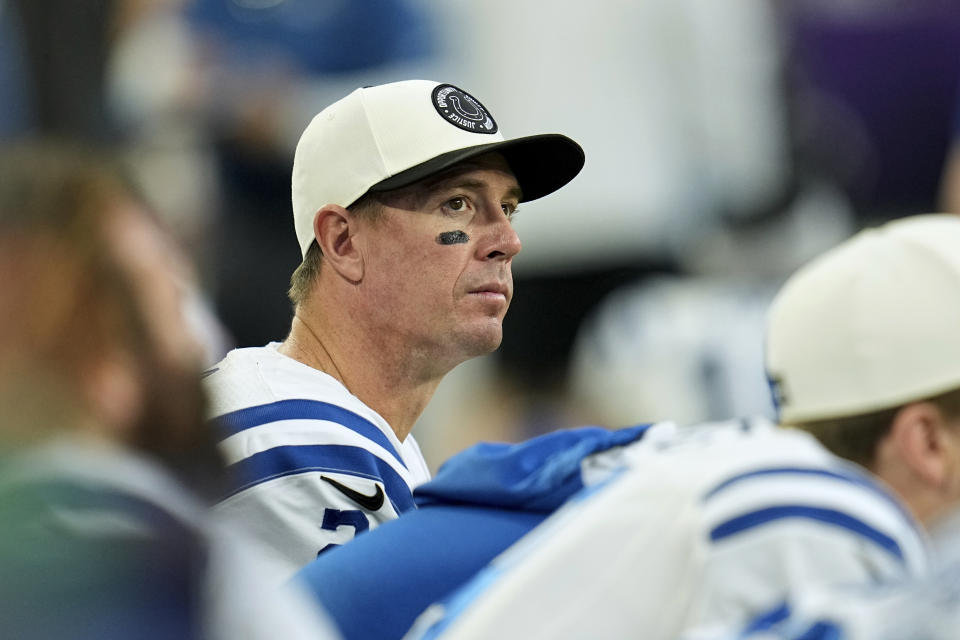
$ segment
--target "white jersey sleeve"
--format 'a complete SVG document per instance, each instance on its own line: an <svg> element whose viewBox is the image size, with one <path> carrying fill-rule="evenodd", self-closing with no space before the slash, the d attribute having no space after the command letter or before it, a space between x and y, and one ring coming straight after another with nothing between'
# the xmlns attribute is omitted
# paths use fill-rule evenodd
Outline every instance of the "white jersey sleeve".
<svg viewBox="0 0 960 640"><path fill-rule="evenodd" d="M272 345L264 348L235 350L214 368L206 380L214 408L214 424L222 434L221 449L237 486L214 510L221 519L242 525L261 544L271 549L280 569L278 575L287 577L308 563L327 547L348 542L355 534L373 528L414 507L411 490L430 476L413 436L401 443L384 420L331 377L279 354Z"/></svg>
<svg viewBox="0 0 960 640"><path fill-rule="evenodd" d="M728 620L741 620L767 607L799 584L883 584L921 575L927 570L925 539L901 505L858 470L839 465L834 468L777 465L732 476L715 487L702 501L703 530L711 542L700 583L701 592L710 596L695 599L687 615L687 626L709 626Z"/></svg>
<svg viewBox="0 0 960 640"><path fill-rule="evenodd" d="M866 583L924 573L927 543L909 514L864 472L829 455L811 437L767 426L745 423L671 430L657 427L630 448L629 467L604 484L588 488L496 560L460 592L422 616L408 638L525 638L642 637L652 640L677 638L683 630L722 621L743 621L779 601L791 588L808 583Z"/></svg>
<svg viewBox="0 0 960 640"><path fill-rule="evenodd" d="M939 518L931 530L935 569L929 577L890 584L871 585L809 586L790 593L788 598L760 614L743 627L699 629L686 635L682 640L901 640L905 638L922 638L926 640L956 640L960 630L960 512L955 510L945 518Z"/></svg>
<svg viewBox="0 0 960 640"><path fill-rule="evenodd" d="M883 586L865 587L820 586L808 588L792 594L790 598L758 616L743 628L698 629L686 634L682 640L902 640L907 638L929 640L956 640L960 626L960 566L949 566L932 579Z"/></svg>

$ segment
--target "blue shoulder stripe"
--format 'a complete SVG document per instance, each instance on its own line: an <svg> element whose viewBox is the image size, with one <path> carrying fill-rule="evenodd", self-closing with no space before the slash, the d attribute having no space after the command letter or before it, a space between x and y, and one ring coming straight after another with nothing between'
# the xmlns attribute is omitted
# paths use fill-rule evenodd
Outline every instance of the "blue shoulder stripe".
<svg viewBox="0 0 960 640"><path fill-rule="evenodd" d="M842 640L847 637L842 627L832 620L821 620L814 623L808 628L795 635L791 640Z"/></svg>
<svg viewBox="0 0 960 640"><path fill-rule="evenodd" d="M741 639L752 638L758 635L785 640L842 640L847 637L842 626L834 621L826 619L817 620L809 624L801 618L794 619L793 613L788 603L784 602L775 608L754 618L737 637Z"/></svg>
<svg viewBox="0 0 960 640"><path fill-rule="evenodd" d="M251 428L283 420L321 420L337 423L374 442L389 452L406 468L402 458L381 430L368 420L338 405L314 400L292 399L254 406L224 414L214 419L215 423L229 436Z"/></svg>
<svg viewBox="0 0 960 640"><path fill-rule="evenodd" d="M331 472L342 473L382 482L386 494L398 514L413 508L414 504L411 489L401 476L387 463L369 451L360 447L337 445L276 446L230 465L228 469L240 486L228 495L234 495L262 483L282 477L311 472Z"/></svg>
<svg viewBox="0 0 960 640"><path fill-rule="evenodd" d="M785 620L789 619L792 614L791 608L787 602L782 602L781 604L755 617L742 631L741 635L745 636L762 631L768 631Z"/></svg>
<svg viewBox="0 0 960 640"><path fill-rule="evenodd" d="M772 522L789 518L797 518L816 521L845 529L876 544L901 560L904 560L903 552L895 539L862 521L848 514L836 510L799 504L795 505L782 505L755 510L730 519L711 529L710 536L711 541L717 541Z"/></svg>
<svg viewBox="0 0 960 640"><path fill-rule="evenodd" d="M848 470L832 470L815 467L773 467L757 469L736 475L721 482L703 496L705 502L717 494L742 481L762 476L783 475L817 476L837 480L866 489L892 506L902 515L907 522L912 524L914 521L912 516L908 514L902 504L879 485L866 475L859 473L852 469Z"/></svg>

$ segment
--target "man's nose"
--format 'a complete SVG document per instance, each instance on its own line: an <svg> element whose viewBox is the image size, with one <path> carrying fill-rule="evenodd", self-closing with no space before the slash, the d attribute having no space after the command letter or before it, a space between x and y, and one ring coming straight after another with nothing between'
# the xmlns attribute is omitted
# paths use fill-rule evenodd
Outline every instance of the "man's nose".
<svg viewBox="0 0 960 640"><path fill-rule="evenodd" d="M519 236L514 228L505 214L501 214L490 233L491 237L490 243L483 248L483 254L486 259L511 259L520 252L522 245Z"/></svg>

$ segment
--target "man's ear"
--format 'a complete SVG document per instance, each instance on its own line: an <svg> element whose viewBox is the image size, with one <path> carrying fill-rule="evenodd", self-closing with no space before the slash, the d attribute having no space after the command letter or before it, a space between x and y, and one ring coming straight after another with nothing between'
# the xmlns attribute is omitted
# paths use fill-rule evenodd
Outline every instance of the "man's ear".
<svg viewBox="0 0 960 640"><path fill-rule="evenodd" d="M894 417L889 436L889 441L894 447L910 474L930 488L942 488L950 479L951 454L947 421L938 407L930 402L920 402L905 406Z"/></svg>
<svg viewBox="0 0 960 640"><path fill-rule="evenodd" d="M321 208L314 217L314 235L323 254L323 261L344 278L355 283L362 280L364 269L363 257L354 240L354 235L357 231L356 222L349 211L343 207L335 204L328 204Z"/></svg>

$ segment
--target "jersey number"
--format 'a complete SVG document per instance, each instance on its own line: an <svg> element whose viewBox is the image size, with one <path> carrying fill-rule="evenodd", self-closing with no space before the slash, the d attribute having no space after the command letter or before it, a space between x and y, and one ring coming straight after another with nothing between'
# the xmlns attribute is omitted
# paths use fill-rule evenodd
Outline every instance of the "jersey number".
<svg viewBox="0 0 960 640"><path fill-rule="evenodd" d="M350 526L354 528L354 535L358 534L369 529L369 521L366 515L360 510L340 510L329 508L324 510L324 515L321 527L322 529L336 532L339 526ZM316 554L319 555L330 548L340 546L335 543L329 543Z"/></svg>

